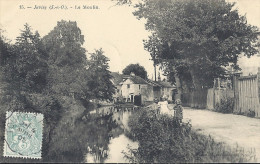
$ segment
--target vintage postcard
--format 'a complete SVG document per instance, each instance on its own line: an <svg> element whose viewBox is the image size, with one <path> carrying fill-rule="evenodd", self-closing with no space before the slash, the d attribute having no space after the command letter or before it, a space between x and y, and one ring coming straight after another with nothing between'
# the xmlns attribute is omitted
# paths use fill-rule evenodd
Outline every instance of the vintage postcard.
<svg viewBox="0 0 260 164"><path fill-rule="evenodd" d="M0 162L7 163L223 163L235 163L260 162L260 0L0 0Z"/></svg>

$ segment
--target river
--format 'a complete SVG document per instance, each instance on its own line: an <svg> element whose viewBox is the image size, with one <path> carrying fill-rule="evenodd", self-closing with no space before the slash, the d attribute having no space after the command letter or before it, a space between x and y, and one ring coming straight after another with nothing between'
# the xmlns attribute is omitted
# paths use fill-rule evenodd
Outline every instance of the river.
<svg viewBox="0 0 260 164"><path fill-rule="evenodd" d="M88 147L84 158L84 162L93 163L125 163L130 162L124 158L124 154L121 152L123 151L127 152L127 147L128 145L134 148L138 148L138 143L133 141L127 137L125 132L129 130L128 123L129 116L137 109L129 108L116 108L112 106L108 106L104 107L98 108L89 113L86 117L86 127L89 130L87 143Z"/></svg>

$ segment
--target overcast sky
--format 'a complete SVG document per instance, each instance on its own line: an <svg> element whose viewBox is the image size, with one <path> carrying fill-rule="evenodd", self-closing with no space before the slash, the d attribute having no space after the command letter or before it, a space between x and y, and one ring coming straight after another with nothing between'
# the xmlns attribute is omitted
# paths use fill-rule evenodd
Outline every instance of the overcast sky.
<svg viewBox="0 0 260 164"><path fill-rule="evenodd" d="M79 27L85 37L85 42L84 46L89 52L93 52L96 49L103 48L105 54L110 60L110 71L117 71L121 72L128 64L134 63L138 63L144 66L150 77L153 72L153 66L149 53L144 50L142 40L147 38L149 34L144 27L145 20L138 20L132 15L133 8L126 6L114 6L115 3L109 0L32 0L0 0L0 22L1 28L7 31L3 34L13 41L19 34L21 29L23 29L23 25L27 22L34 30L38 30L41 36L45 35L56 26L58 20L66 20L77 21ZM260 0L228 0L231 2L237 2L236 6L242 15L247 14L248 23L260 27ZM48 9L44 10L35 10L28 8L23 10L18 7L23 4L26 7L34 7L34 5L41 5L49 7L51 5L65 5L68 7L72 7L85 5L90 6L94 5L99 7L99 10L82 9L78 10L74 9L64 10L52 10Z"/></svg>

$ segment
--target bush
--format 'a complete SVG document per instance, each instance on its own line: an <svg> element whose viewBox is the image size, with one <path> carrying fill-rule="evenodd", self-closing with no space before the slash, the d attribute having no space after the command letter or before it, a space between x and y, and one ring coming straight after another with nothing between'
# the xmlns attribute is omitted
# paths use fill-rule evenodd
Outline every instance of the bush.
<svg viewBox="0 0 260 164"><path fill-rule="evenodd" d="M255 111L250 109L249 110L246 115L249 117L255 117Z"/></svg>
<svg viewBox="0 0 260 164"><path fill-rule="evenodd" d="M228 98L224 99L221 99L220 103L217 103L216 106L215 110L218 112L223 113L233 113L234 105L234 99L232 98Z"/></svg>
<svg viewBox="0 0 260 164"><path fill-rule="evenodd" d="M132 162L139 163L156 163L160 162L164 163L168 162L173 163L204 162L246 162L254 159L255 155L251 152L246 152L242 149L238 147L234 149L228 146L223 143L216 142L210 137L198 133L191 130L191 123L185 123L179 124L175 119L170 117L166 115L156 115L155 111L142 109L130 116L129 121L130 133L129 131L127 136L133 139L138 141L139 145L138 149L134 149L128 148L128 152L124 152L126 158Z"/></svg>

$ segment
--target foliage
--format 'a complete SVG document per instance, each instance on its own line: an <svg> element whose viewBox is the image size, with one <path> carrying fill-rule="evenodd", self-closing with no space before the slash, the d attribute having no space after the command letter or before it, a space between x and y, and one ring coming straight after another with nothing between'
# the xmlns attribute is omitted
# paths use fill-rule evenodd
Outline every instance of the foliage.
<svg viewBox="0 0 260 164"><path fill-rule="evenodd" d="M132 149L130 148L128 152L124 152L126 158L127 158L133 162L142 163L162 163L166 162L175 163L185 163L190 162L194 163L201 162L246 162L254 159L254 152L244 152L244 150L238 147L234 149L222 143L216 142L210 137L205 136L191 130L191 124L187 123L178 124L175 119L170 117L166 115L157 115L154 110L141 109L139 112L133 114L129 119L129 126L131 130L129 136L137 140L139 144L139 149Z"/></svg>
<svg viewBox="0 0 260 164"><path fill-rule="evenodd" d="M45 87L46 83L47 65L46 59L46 52L44 51L40 37L37 31L33 34L29 25L25 24L24 28L21 32L20 36L17 37L15 45L8 45L8 47L5 47L3 54L5 54L3 61L5 62L5 66L3 68L3 73L5 77L4 81L9 84L9 90L16 90L29 92L34 93L38 93L42 91ZM17 64L10 64L15 63Z"/></svg>
<svg viewBox="0 0 260 164"><path fill-rule="evenodd" d="M103 100L112 100L112 96L115 91L115 88L112 82L111 81L112 76L110 71L108 70L109 68L108 61L110 60L104 55L104 51L101 49L97 50L95 50L95 52L91 54L87 69L87 70L89 77L88 82L88 86L91 91L91 97Z"/></svg>
<svg viewBox="0 0 260 164"><path fill-rule="evenodd" d="M239 15L238 10L233 9L235 3L229 3L224 0L218 0L214 1L210 0L171 0L163 0L159 1L155 0L144 0L135 6L136 10L133 14L139 19L143 18L146 19L146 29L152 32L151 36L144 44L145 49L149 51L154 61L160 63L167 71L165 72L177 72L176 76L181 74L179 67L186 67L191 79L181 79L192 81L194 88L209 87L213 85L213 78L222 75L223 71L222 67L233 63L233 68L238 68L237 63L238 55L242 53L249 57L257 53L256 45L258 28L247 24L246 17ZM118 0L122 4L132 2Z"/></svg>
<svg viewBox="0 0 260 164"><path fill-rule="evenodd" d="M48 60L49 72L47 77L48 81L47 87L49 92L57 94L61 94L64 96L71 96L79 99L88 97L87 77L87 73L85 68L87 63L86 54L85 55L86 50L82 46L84 42L84 37L81 33L81 30L77 26L77 22L68 22L63 20L58 22L56 27L47 35L43 39L44 44L47 52L49 56Z"/></svg>
<svg viewBox="0 0 260 164"><path fill-rule="evenodd" d="M249 109L248 113L247 111L247 116L250 117L255 117L255 115L256 115L254 110Z"/></svg>
<svg viewBox="0 0 260 164"><path fill-rule="evenodd" d="M130 75L132 71L134 74L135 72L135 75L139 76L144 79L147 79L147 72L144 67L140 65L138 63L136 64L130 64L123 69L122 73L125 75Z"/></svg>
<svg viewBox="0 0 260 164"><path fill-rule="evenodd" d="M42 161L56 161L61 158L64 162L72 160L64 157L69 152L77 153L79 143L78 139L85 127L82 125L76 129L74 123L84 112L89 110L89 103L90 95L94 95L101 92L97 98L101 99L105 98L109 99L112 94L113 87L110 81L110 73L108 70L108 58L102 55L102 50L96 51L100 54L93 55L89 62L86 57L86 51L82 46L84 41L84 37L78 27L76 22L59 21L54 29L47 35L41 38L37 31L33 32L29 25L25 24L24 29L17 38L15 44L9 43L7 39L0 35L0 102L0 118L1 122L0 127L0 131L4 132L5 118L6 111L17 111L42 113L44 116L44 130L43 134ZM95 88L95 92L89 89L88 81L92 79L103 79L99 81L100 88ZM27 159L5 158L3 162L34 162L35 160L31 159ZM65 137L78 142L72 142L64 148L68 141ZM77 161L81 162L84 154L81 154ZM4 141L4 134L0 133L0 139ZM1 159L3 154L3 149L0 149ZM74 125L67 129L68 124ZM89 63L93 65L86 69ZM3 142L1 142L0 147L3 147ZM77 135L71 135L71 133L77 133ZM79 147L82 149L86 147Z"/></svg>
<svg viewBox="0 0 260 164"><path fill-rule="evenodd" d="M214 109L218 112L225 113L233 113L234 107L234 98L233 98L227 97L229 98L221 99L220 103L217 103L216 105L216 109Z"/></svg>

